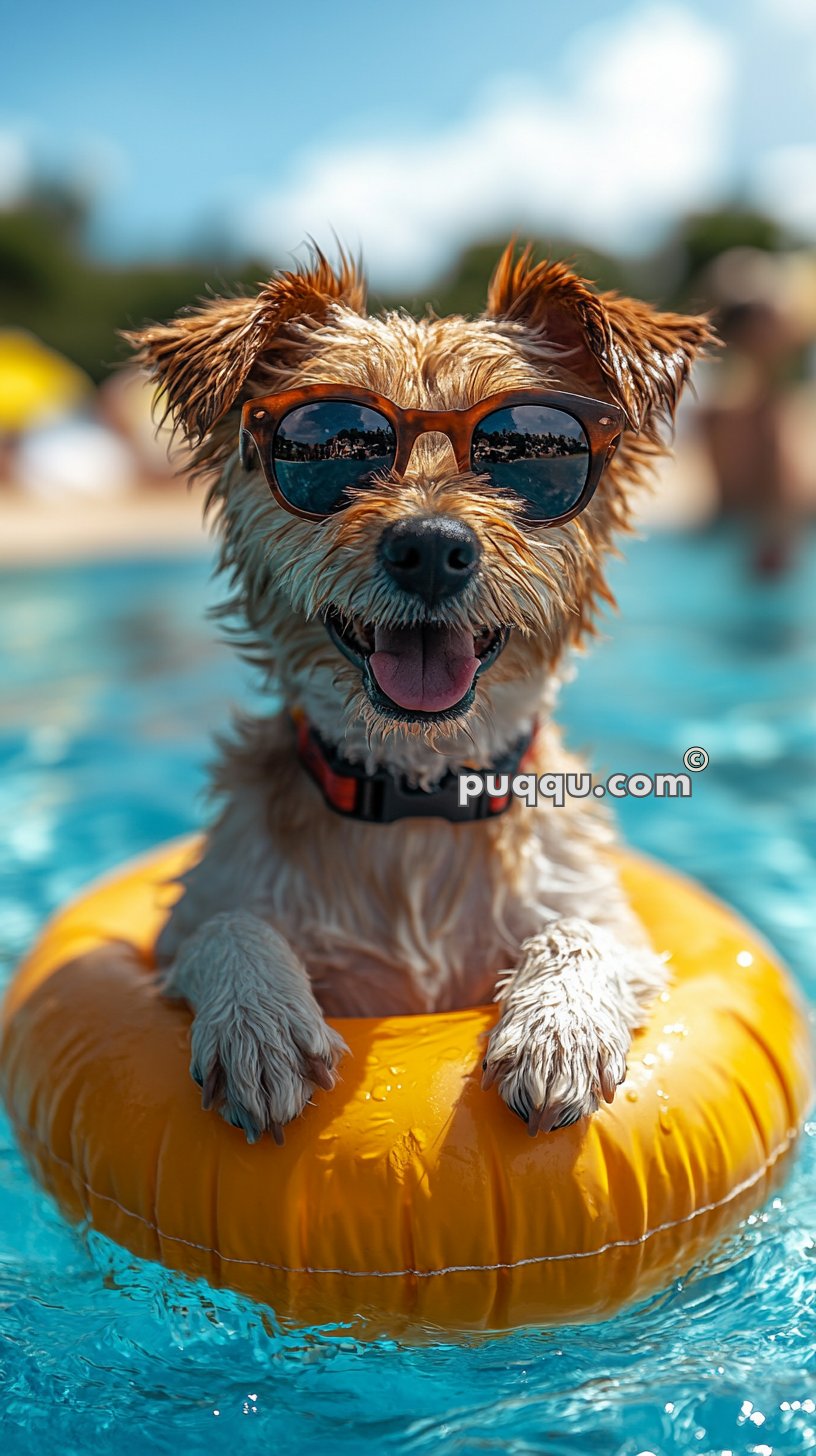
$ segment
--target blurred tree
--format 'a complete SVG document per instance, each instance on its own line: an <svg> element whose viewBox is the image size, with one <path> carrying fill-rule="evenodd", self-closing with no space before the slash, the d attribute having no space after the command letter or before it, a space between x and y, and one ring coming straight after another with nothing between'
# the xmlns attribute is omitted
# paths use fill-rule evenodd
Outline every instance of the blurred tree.
<svg viewBox="0 0 816 1456"><path fill-rule="evenodd" d="M98 382L127 354L116 331L151 318L162 319L214 289L228 291L255 283L269 271L262 266L245 264L227 273L221 260L195 259L176 263L114 267L90 258L84 248L85 218L80 200L44 188L17 208L0 213L0 322L29 329L51 346L71 358Z"/></svg>
<svg viewBox="0 0 816 1456"><path fill-rule="evenodd" d="M450 271L422 294L407 299L385 294L373 295L373 305L386 307L405 306L415 317L424 312L429 303L438 314L457 313L476 316L484 309L489 278L508 240L506 235L496 239L472 243L462 251ZM627 288L627 270L620 261L590 248L576 245L572 242L550 240L534 243L537 257L562 259L603 288Z"/></svg>
<svg viewBox="0 0 816 1456"><path fill-rule="evenodd" d="M21 206L0 213L0 322L27 328L80 365L97 382L128 352L117 338L117 330L153 319L163 319L210 292L229 292L252 286L270 273L267 264L228 261L228 248L213 226L208 231L207 254L166 263L113 266L92 257L86 247L87 199L50 184L40 186ZM601 288L616 288L667 306L707 306L701 279L708 264L723 251L740 245L776 250L790 243L773 219L733 206L683 219L668 242L654 254L623 260L562 238L536 242L537 256L564 259ZM381 292L372 294L373 307L403 305L418 315L430 304L440 314L456 312L474 315L483 311L489 277L506 241L504 237L473 242L463 250L450 270L428 289L407 298Z"/></svg>
<svg viewBox="0 0 816 1456"><path fill-rule="evenodd" d="M682 219L655 259L655 268L664 285L666 302L670 304L701 307L708 305L703 282L706 269L721 254L737 247L748 247L770 252L780 251L792 245L793 241L779 223L767 215L735 205L691 215Z"/></svg>

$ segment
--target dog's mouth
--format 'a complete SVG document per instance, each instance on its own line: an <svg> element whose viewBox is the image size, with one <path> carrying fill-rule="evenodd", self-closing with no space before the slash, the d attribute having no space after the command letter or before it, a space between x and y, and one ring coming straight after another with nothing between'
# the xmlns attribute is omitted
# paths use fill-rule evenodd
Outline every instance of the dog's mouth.
<svg viewBox="0 0 816 1456"><path fill-rule="evenodd" d="M355 617L345 618L333 607L324 618L328 633L339 650L360 669L367 694L376 708L388 716L406 721L436 720L462 716L474 702L477 678L492 665L506 644L510 629L506 626L473 628L428 621L412 626L384 626Z"/></svg>

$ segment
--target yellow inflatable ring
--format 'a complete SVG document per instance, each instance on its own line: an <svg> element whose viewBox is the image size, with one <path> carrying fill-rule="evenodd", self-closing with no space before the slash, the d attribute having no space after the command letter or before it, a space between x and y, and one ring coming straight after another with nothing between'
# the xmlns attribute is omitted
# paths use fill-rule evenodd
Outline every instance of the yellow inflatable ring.
<svg viewBox="0 0 816 1456"><path fill-rule="evenodd" d="M54 919L10 987L2 1018L2 1086L14 1130L36 1174L70 1220L87 1222L137 1255L248 1294L299 1324L365 1318L369 1332L403 1332L407 1326L482 1330L605 1314L654 1290L688 1267L725 1228L764 1198L808 1107L811 1091L810 1049L805 1020L786 975L753 931L692 884L654 864L627 857L623 867L627 887L659 950L669 952L673 982L631 1050L628 1075L612 1106L568 1129L533 1139L494 1093L479 1089L484 1040L496 1009L338 1023L351 1050L336 1090L316 1096L279 1149L270 1138L249 1147L242 1133L200 1108L200 1093L189 1077L188 1013L159 997L151 973L151 947L175 890L167 884L196 856L195 842L168 847L94 888Z"/></svg>

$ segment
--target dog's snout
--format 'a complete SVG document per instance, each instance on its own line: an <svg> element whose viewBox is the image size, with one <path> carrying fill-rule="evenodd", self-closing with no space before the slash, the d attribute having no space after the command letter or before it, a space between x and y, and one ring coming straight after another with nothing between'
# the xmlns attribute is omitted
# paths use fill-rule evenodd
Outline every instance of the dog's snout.
<svg viewBox="0 0 816 1456"><path fill-rule="evenodd" d="M380 558L385 569L394 582L404 590L418 595L430 603L452 596L462 590L472 578L479 560L480 548L477 536L465 523L453 517L436 515L400 521L386 528L380 540Z"/></svg>

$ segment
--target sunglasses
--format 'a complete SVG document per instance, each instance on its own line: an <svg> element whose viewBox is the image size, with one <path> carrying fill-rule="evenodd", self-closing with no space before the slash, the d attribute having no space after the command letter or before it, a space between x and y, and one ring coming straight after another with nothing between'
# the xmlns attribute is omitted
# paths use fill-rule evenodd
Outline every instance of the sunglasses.
<svg viewBox="0 0 816 1456"><path fill-rule="evenodd" d="M242 465L251 470L255 454L274 497L287 511L309 520L322 520L352 504L353 495L393 472L405 472L416 439L426 432L442 432L451 443L459 471L471 471L500 491L509 492L521 503L523 518L533 526L555 526L567 521L586 508L619 442L627 419L620 407L580 395L539 389L502 391L464 410L437 411L401 408L385 397L367 389L337 385L314 385L247 401L242 408L240 443Z"/></svg>

